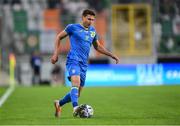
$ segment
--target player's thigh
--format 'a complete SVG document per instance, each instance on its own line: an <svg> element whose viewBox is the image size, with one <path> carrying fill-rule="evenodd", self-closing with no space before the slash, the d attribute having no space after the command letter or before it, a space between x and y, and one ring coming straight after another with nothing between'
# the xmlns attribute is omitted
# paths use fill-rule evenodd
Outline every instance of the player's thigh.
<svg viewBox="0 0 180 126"><path fill-rule="evenodd" d="M83 69L81 69L80 78L80 86L83 87L84 87L86 78L86 69L81 70Z"/></svg>
<svg viewBox="0 0 180 126"><path fill-rule="evenodd" d="M73 75L72 74L71 79L72 86L80 87L80 75Z"/></svg>
<svg viewBox="0 0 180 126"><path fill-rule="evenodd" d="M70 77L74 75L80 75L80 69L81 69L77 61L69 60L68 61L66 64L66 66L69 76Z"/></svg>
<svg viewBox="0 0 180 126"><path fill-rule="evenodd" d="M77 85L78 87L80 84L80 67L77 61L75 61L69 60L66 65L67 70L69 75L68 74L68 79L71 81L73 86Z"/></svg>

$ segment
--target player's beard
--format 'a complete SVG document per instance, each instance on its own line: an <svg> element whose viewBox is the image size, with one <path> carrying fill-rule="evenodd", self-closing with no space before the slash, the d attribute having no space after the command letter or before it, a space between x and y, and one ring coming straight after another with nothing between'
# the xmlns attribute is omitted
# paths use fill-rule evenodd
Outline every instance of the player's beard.
<svg viewBox="0 0 180 126"><path fill-rule="evenodd" d="M86 28L89 28L90 25L92 25L85 22L81 24Z"/></svg>
<svg viewBox="0 0 180 126"><path fill-rule="evenodd" d="M91 24L89 24L87 23L85 27L88 28L89 28Z"/></svg>

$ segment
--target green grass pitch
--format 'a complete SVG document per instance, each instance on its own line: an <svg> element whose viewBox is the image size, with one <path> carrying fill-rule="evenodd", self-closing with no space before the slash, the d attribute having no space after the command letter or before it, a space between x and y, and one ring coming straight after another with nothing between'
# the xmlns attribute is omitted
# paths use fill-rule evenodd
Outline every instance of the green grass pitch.
<svg viewBox="0 0 180 126"><path fill-rule="evenodd" d="M0 98L1 96L2 95L3 95L7 88L8 87L0 87Z"/></svg>
<svg viewBox="0 0 180 126"><path fill-rule="evenodd" d="M125 124L134 125L167 125L180 124L180 86L143 86L139 87L85 87L83 91L79 100L79 104L84 103L91 105L94 109L94 116L88 119L74 118L72 115L72 107L70 103L64 106L61 118L54 118L54 111L53 100L63 96L71 88L63 87L16 87L15 91L11 95L3 105L0 109L0 125L14 125L12 124L21 125L71 125L117 125L117 124L121 125Z"/></svg>

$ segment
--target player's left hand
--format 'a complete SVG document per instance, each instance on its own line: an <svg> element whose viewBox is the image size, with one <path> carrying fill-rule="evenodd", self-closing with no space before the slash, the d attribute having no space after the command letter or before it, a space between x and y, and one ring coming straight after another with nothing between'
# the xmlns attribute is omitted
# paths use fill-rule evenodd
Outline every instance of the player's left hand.
<svg viewBox="0 0 180 126"><path fill-rule="evenodd" d="M58 61L58 56L54 54L53 54L51 58L51 63L54 64Z"/></svg>
<svg viewBox="0 0 180 126"><path fill-rule="evenodd" d="M115 60L116 60L116 64L118 64L120 61L120 59L116 56L115 55L111 57Z"/></svg>

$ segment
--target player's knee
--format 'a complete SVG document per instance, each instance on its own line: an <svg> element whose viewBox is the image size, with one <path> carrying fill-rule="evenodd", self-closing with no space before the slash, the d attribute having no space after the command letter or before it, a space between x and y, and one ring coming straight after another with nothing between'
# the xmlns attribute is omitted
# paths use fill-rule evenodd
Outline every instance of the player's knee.
<svg viewBox="0 0 180 126"><path fill-rule="evenodd" d="M72 86L79 88L80 86L80 84L78 83L73 83L72 81Z"/></svg>
<svg viewBox="0 0 180 126"><path fill-rule="evenodd" d="M72 86L78 87L79 89L80 85L80 82L77 80L73 80L72 82Z"/></svg>
<svg viewBox="0 0 180 126"><path fill-rule="evenodd" d="M78 76L72 76L71 78L72 86L75 86L79 88L80 86L80 77Z"/></svg>

